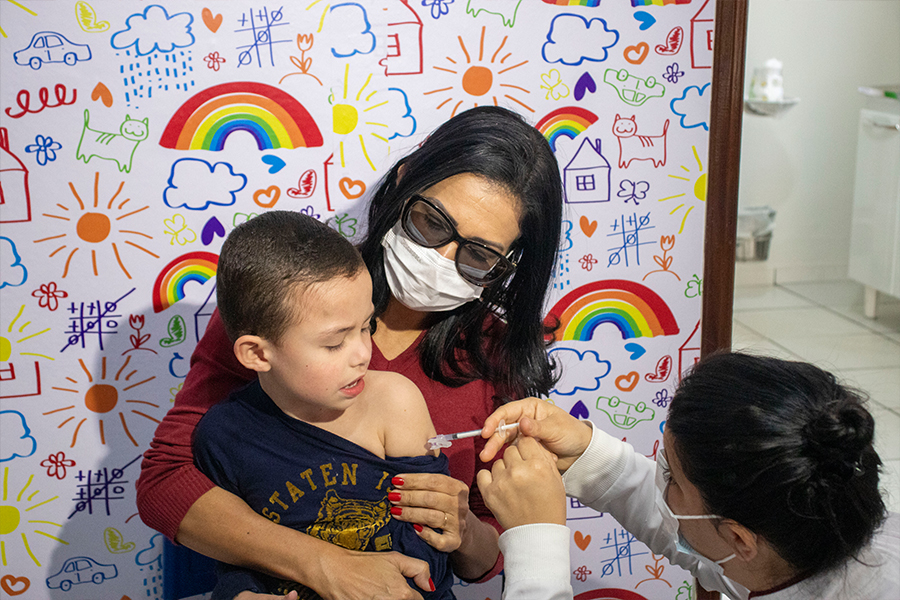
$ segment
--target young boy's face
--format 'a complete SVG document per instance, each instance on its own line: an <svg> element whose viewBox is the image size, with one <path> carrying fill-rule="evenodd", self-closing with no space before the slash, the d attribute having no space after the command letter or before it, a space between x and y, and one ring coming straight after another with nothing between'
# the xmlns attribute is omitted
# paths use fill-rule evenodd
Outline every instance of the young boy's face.
<svg viewBox="0 0 900 600"><path fill-rule="evenodd" d="M313 422L334 418L346 410L363 391L365 384L364 378L371 356L371 340L370 321L374 311L371 278L364 267L354 278L340 277L310 286L294 294L300 319L288 328L279 343L271 346L269 380L290 406L289 413L294 417Z"/></svg>

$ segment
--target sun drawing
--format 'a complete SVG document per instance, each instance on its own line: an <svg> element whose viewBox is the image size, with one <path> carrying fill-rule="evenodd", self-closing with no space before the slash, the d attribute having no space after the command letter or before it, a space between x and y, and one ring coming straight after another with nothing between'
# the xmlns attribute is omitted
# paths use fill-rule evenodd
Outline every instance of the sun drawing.
<svg viewBox="0 0 900 600"><path fill-rule="evenodd" d="M37 13L16 1L14 0L8 0L6 1L34 16L37 16ZM0 34L4 38L8 37L4 30L0 26Z"/></svg>
<svg viewBox="0 0 900 600"><path fill-rule="evenodd" d="M35 476L31 475L13 500L14 490L10 490L9 467L4 467L2 489L2 499L0 499L0 558L3 566L8 566L7 551L7 541L11 547L16 537L11 535L22 529L32 529L32 533L41 535L68 546L67 542L44 531L26 526L22 524L23 519L28 519L24 523L40 526L50 525L57 527L63 527L60 523L39 519L39 513L25 514L55 501L59 496L54 496L45 500L37 497L41 491L37 489L29 489ZM33 552L26 532L22 531L20 535L25 551L39 568L41 564Z"/></svg>
<svg viewBox="0 0 900 600"><path fill-rule="evenodd" d="M341 136L339 143L339 151L341 166L345 168L345 140L352 139L351 134L356 134L361 151L372 170L376 169L366 145L366 138L370 137L389 146L389 124L376 121L368 113L388 104L388 100L377 99L378 90L366 91L372 77L370 73L354 97L349 89L349 65L346 65L344 75L341 99L334 98L334 91L332 97L333 130L336 135Z"/></svg>
<svg viewBox="0 0 900 600"><path fill-rule="evenodd" d="M669 174L668 177L688 182L693 182L693 198L700 202L705 202L707 194L707 175L704 171L703 166L695 146L692 146L693 155L697 163L700 174L695 178ZM683 232L688 215L692 212L696 204L687 207L688 203L693 201L688 193L681 193L675 195L659 199L660 202L686 197L686 200L671 210L669 214L674 214L687 206L684 212L678 234ZM680 168L687 173L691 173L691 169L681 164Z"/></svg>
<svg viewBox="0 0 900 600"><path fill-rule="evenodd" d="M506 62L513 53L507 53L497 60L509 36L504 37L486 62L485 37L486 28L482 27L478 49L477 58L470 54L462 37L457 37L466 63L462 64L462 58L455 59L450 56L445 57L450 65L446 67L434 66L434 69L460 76L459 86L464 94L476 107L480 104L490 103L497 106L499 95L520 105L530 112L535 111L513 95L515 90L527 94L531 92L520 86L509 83L500 83L500 77L526 64L527 60L507 66ZM454 101L451 116L455 115L467 99L457 99L457 86L456 84L425 92L424 95L439 94L442 101L436 106L439 109Z"/></svg>
<svg viewBox="0 0 900 600"><path fill-rule="evenodd" d="M139 445L133 436L126 420L126 411L130 408L129 412L159 424L159 420L139 410L120 404L120 398L130 395L131 390L151 381L155 376L132 382L138 369L133 369L123 377L132 357L128 356L111 380L107 379L107 359L104 355L101 362L101 371L99 381L95 381L95 376L80 358L79 362L87 381L65 377L72 387L51 387L57 391L75 394L79 399L72 404L44 412L43 415L58 414L63 420L56 426L60 429L67 426L74 427L70 447L74 448L82 427L91 415L97 415L101 445L106 443L105 418L113 416L114 410L117 415L125 434L134 446ZM124 405L148 406L159 410L159 404L133 399L124 399Z"/></svg>
<svg viewBox="0 0 900 600"><path fill-rule="evenodd" d="M8 363L13 353L18 350L12 344L19 344L48 332L51 328L47 327L32 334L28 329L32 322L27 320L20 324L18 322L25 309L25 305L23 304L16 315L10 322L6 328L6 332L0 336L0 369L4 368L3 363ZM54 360L52 357L42 354L32 352L18 351L17 353L22 356L34 356ZM5 379L0 375L0 381Z"/></svg>
<svg viewBox="0 0 900 600"><path fill-rule="evenodd" d="M316 32L321 33L323 29L324 21L331 8L331 3L327 1L324 5L322 12L319 18L318 31ZM308 11L314 7L322 2L322 0L314 0L306 6L305 10Z"/></svg>
<svg viewBox="0 0 900 600"><path fill-rule="evenodd" d="M70 243L66 241L56 242L62 244L49 253L50 258L66 250L68 254L65 261L62 277L67 277L73 257L82 247L82 243L86 244L85 248L89 248L94 276L99 275L98 269L97 250L100 244L106 243L111 249L119 266L128 279L132 277L122 260L121 254L116 242L110 240L111 236L118 234L137 236L153 240L152 236L136 230L123 228L117 223L150 208L146 206L132 210L127 206L132 199L126 198L113 207L124 186L124 181L119 184L118 188L104 207L99 204L99 171L94 177L93 198L93 210L89 210L79 195L73 183L69 181L69 187L77 203L80 214L60 202L55 205L64 212L58 215L44 212L43 216L75 224L73 232L78 239L71 243L74 247L70 248ZM123 243L138 249L156 258L160 257L143 246L126 239ZM62 240L68 237L68 233L38 239L33 243L41 243L54 240ZM115 216L119 212L125 213Z"/></svg>

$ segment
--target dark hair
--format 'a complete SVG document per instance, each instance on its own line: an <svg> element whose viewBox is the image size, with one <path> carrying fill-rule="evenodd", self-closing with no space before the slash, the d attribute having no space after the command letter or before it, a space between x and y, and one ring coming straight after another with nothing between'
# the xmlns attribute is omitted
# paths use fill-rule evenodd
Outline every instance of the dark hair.
<svg viewBox="0 0 900 600"><path fill-rule="evenodd" d="M227 334L232 341L243 335L257 335L277 344L285 331L299 316L296 310L297 293L306 286L340 277L352 278L366 267L355 247L337 232L312 217L289 211L269 211L241 224L232 231L222 246L217 269L217 299L218 309Z"/></svg>
<svg viewBox="0 0 900 600"><path fill-rule="evenodd" d="M382 238L399 220L404 203L413 195L452 176L467 173L479 176L513 196L518 202L520 235L512 246L518 265L515 273L505 281L496 282L483 291L481 301L474 301L452 311L435 315L420 347L420 363L427 376L445 385L458 386L480 378L494 384L501 396L547 395L556 379L546 351L545 336L548 332L542 322L544 302L558 252L562 213L562 188L558 165L547 140L518 114L500 107L482 106L459 113L439 127L418 149L398 162L382 180L369 205L367 236L359 246L373 279L373 298L377 315L385 310L391 294L384 274ZM488 319L493 310L505 323Z"/></svg>
<svg viewBox="0 0 900 600"><path fill-rule="evenodd" d="M864 549L886 516L884 503L878 489L880 459L873 447L874 420L865 407L865 396L840 384L833 375L813 365L739 353L721 353L702 359L678 385L665 424L675 441L675 449L688 480L698 488L709 512L735 521L761 536L799 573L811 575L837 567Z"/></svg>

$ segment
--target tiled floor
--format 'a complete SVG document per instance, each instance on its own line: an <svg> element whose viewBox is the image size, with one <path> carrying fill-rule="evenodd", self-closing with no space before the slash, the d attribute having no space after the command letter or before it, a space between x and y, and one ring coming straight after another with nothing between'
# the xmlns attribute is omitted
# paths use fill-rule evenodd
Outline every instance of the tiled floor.
<svg viewBox="0 0 900 600"><path fill-rule="evenodd" d="M871 399L870 409L876 421L875 445L885 466L882 483L889 509L900 513L900 300L880 295L876 320L869 319L863 315L863 290L859 283L844 281L737 287L735 291L733 323L733 348L769 354L789 359L809 361L836 374L846 382L867 391Z"/></svg>

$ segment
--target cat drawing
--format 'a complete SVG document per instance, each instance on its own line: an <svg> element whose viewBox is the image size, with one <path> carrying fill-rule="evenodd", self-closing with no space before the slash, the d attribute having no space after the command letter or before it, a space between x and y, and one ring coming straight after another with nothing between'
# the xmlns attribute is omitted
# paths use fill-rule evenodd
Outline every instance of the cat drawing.
<svg viewBox="0 0 900 600"><path fill-rule="evenodd" d="M627 168L633 160L651 160L655 167L664 166L666 159L666 136L669 123L668 118L664 125L662 134L658 136L647 136L637 135L637 124L633 115L631 118L621 117L617 113L613 127L613 132L618 138L620 153L618 164L619 168Z"/></svg>
<svg viewBox="0 0 900 600"><path fill-rule="evenodd" d="M147 139L149 134L148 119L138 120L132 119L127 114L119 129L119 133L112 133L91 129L89 125L90 116L89 111L85 108L83 130L76 153L76 158L88 163L92 157L96 157L106 160L111 160L117 163L119 171L130 172L133 155L139 143Z"/></svg>

